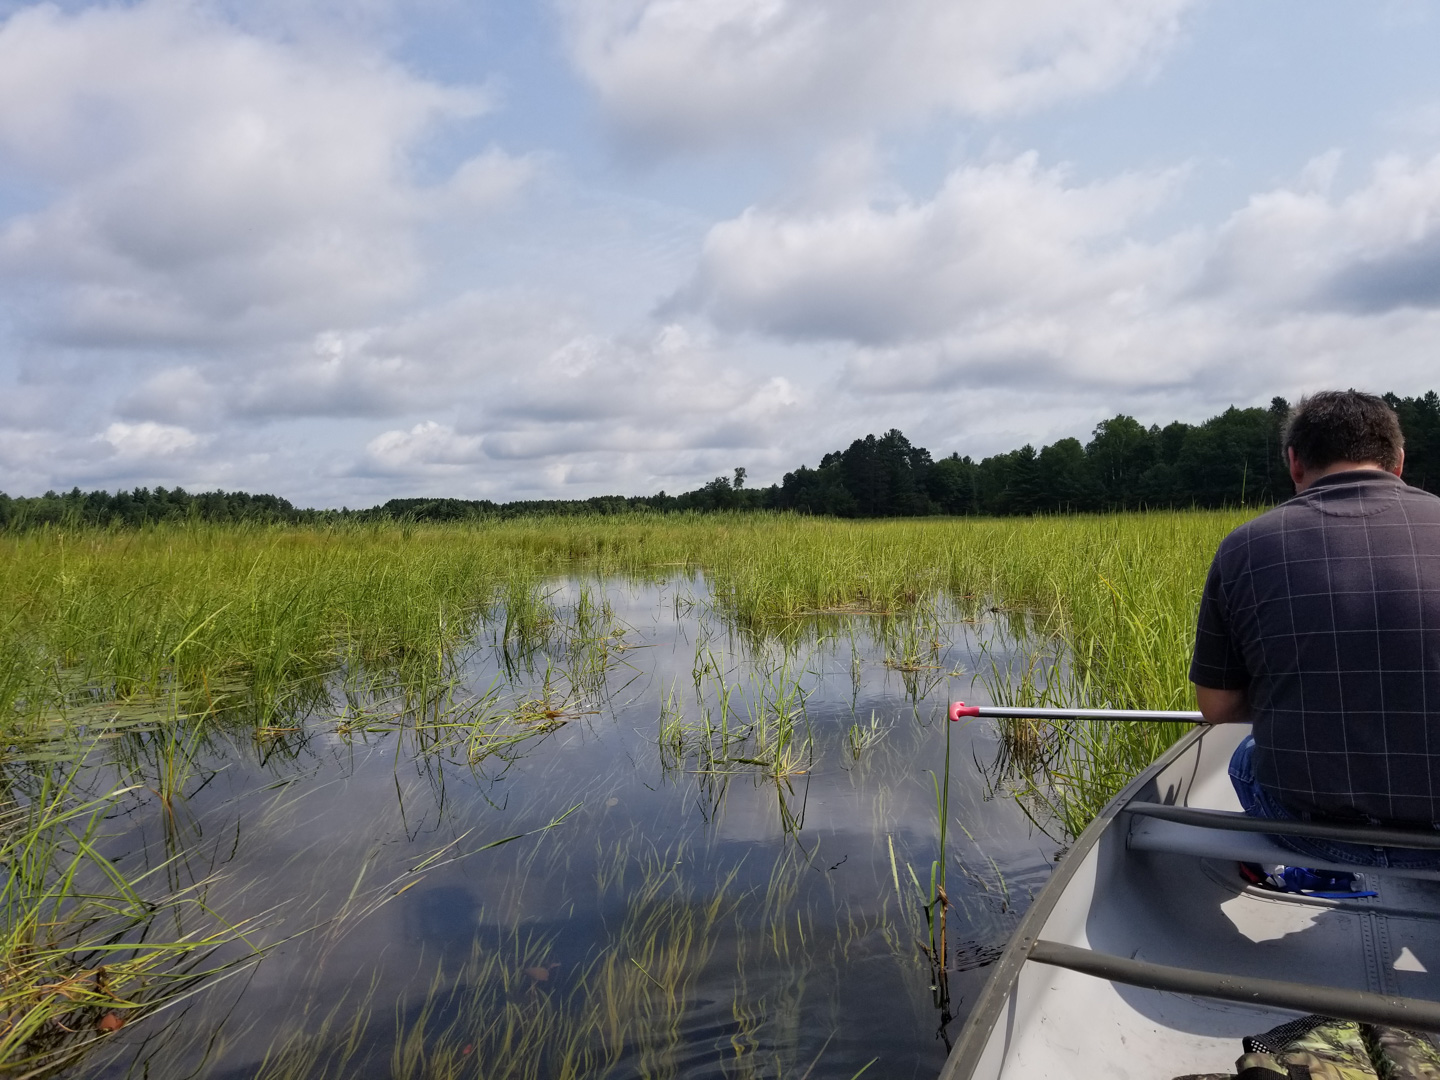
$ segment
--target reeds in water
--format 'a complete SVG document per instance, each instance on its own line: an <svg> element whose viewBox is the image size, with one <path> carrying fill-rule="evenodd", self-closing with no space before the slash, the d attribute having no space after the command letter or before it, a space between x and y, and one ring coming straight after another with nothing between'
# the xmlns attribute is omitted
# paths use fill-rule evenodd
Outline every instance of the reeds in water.
<svg viewBox="0 0 1440 1080"><path fill-rule="evenodd" d="M76 1060L123 1027L171 1005L260 955L245 943L253 924L229 924L212 905L210 878L179 885L170 878L168 863L129 875L116 868L101 850L102 832L115 792L89 799L81 792L76 770L52 764L32 776L33 785L8 784L0 814L0 862L8 874L0 896L0 1071L18 1077L47 1075Z"/></svg>
<svg viewBox="0 0 1440 1080"><path fill-rule="evenodd" d="M1192 702L1185 674L1200 585L1215 545L1244 515L1220 512L983 521L840 522L781 516L535 520L458 526L278 528L192 524L128 532L44 530L0 537L0 732L6 739L5 860L20 860L5 892L6 1055L42 1064L96 1043L105 1015L127 1024L246 952L229 924L189 920L204 907L205 887L116 868L93 858L95 815L121 798L129 782L82 795L62 767L84 759L87 740L138 731L163 750L153 767L137 758L134 782L155 793L154 808L175 826L195 777L196 748L214 732L236 733L262 760L298 750L319 717L340 741L404 740L420 759L447 756L469 768L503 767L530 745L606 708L638 644L607 608L600 579L706 580L695 600L758 659L744 671L697 639L690 701L670 682L660 698L655 739L663 765L721 788L736 776L773 786L782 822L798 830L818 739L807 706L819 666L806 651L827 636L853 635L857 619L871 621L889 668L916 704L954 675L943 661L941 611L997 627L1029 666L989 671L991 693L1022 703L1182 709ZM1002 731L1009 785L1073 833L1176 733L1154 725L1041 727L1022 720ZM657 928L653 948L641 941L609 969L610 999L648 1010L665 994L684 999ZM942 847L927 889L915 876L914 912L945 974L947 791L937 788ZM468 689L467 655L488 638L503 657L503 676L483 691ZM405 1031L440 1031L468 1005L448 997L430 1013L407 1016ZM856 719L846 738L852 762L875 749L881 728ZM187 912L184 934L145 930L148 951L136 950L142 910L149 919ZM338 1015L326 1036L344 1043L353 1027ZM395 1067L436 1071L438 1059L410 1057ZM561 575L579 583L568 601L554 584ZM477 956L470 985L491 985ZM769 948L789 947L789 919ZM857 699L863 673L851 660Z"/></svg>

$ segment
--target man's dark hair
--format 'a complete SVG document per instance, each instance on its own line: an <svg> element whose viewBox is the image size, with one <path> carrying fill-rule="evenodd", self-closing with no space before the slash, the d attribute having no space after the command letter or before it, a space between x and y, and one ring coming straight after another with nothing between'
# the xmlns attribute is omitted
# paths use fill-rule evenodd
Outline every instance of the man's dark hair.
<svg viewBox="0 0 1440 1080"><path fill-rule="evenodd" d="M1323 469L1337 462L1373 462L1391 471L1399 464L1404 444L1403 436L1395 411L1380 397L1351 389L1346 391L1323 391L1302 398L1289 417L1282 441L1284 448L1292 448L1305 469Z"/></svg>

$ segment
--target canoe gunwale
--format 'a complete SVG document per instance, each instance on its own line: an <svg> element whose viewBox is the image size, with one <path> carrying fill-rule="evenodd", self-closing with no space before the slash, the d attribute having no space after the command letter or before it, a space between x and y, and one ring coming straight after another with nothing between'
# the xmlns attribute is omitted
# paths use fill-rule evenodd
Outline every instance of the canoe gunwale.
<svg viewBox="0 0 1440 1080"><path fill-rule="evenodd" d="M1126 805L1161 772L1198 742L1208 729L1208 725L1198 725L1178 739L1169 749L1121 790L1089 824L1066 853L1045 886L1029 907L987 981L939 1075L939 1080L961 1080L972 1076L1014 985L1040 936L1041 931L1066 888L1090 851L1123 813Z"/></svg>

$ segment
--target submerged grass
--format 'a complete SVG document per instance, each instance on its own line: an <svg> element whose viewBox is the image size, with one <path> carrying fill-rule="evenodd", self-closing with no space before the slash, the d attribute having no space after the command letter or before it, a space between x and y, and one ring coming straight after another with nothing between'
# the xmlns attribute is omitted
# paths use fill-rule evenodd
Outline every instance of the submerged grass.
<svg viewBox="0 0 1440 1080"><path fill-rule="evenodd" d="M247 926L230 924L210 906L210 878L177 884L166 863L127 877L98 849L104 820L121 791L89 799L80 790L75 770L51 764L40 771L33 786L7 784L0 816L0 862L8 874L0 896L0 1071L11 1077L46 1076L74 1061L127 1024L187 997L193 991L259 956L247 942Z"/></svg>
<svg viewBox="0 0 1440 1080"><path fill-rule="evenodd" d="M806 859L791 856L778 859L765 883L741 888L737 869L705 866L705 854L678 846L659 848L633 833L598 851L592 905L616 898L621 904L601 948L581 957L566 952L555 939L520 928L475 938L467 955L432 962L433 976L415 1001L399 1004L387 1063L358 1034L375 1011L374 988L359 1001L338 1004L277 1043L255 1074L263 1080L378 1074L401 1080L423 1077L504 1077L516 1080L618 1076L679 1078L701 1068L740 1080L809 1075L829 1044L805 1067L799 1009L815 969L882 928L873 924L840 919L827 928L796 903L814 870ZM702 982L715 979L721 941L736 959L730 1023L700 991ZM759 991L747 985L747 958L779 958L790 973L780 990ZM699 882L686 870L698 860L702 864ZM696 1025L708 1029L697 1045Z"/></svg>

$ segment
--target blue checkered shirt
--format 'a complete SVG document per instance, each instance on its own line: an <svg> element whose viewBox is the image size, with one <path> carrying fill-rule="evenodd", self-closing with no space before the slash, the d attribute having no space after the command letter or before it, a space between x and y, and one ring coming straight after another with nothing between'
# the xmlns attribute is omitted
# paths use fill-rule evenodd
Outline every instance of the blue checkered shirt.
<svg viewBox="0 0 1440 1080"><path fill-rule="evenodd" d="M1305 492L1233 531L1220 545L1204 586L1190 677L1199 686L1246 691L1256 739L1255 770L1260 784L1296 813L1403 825L1440 822L1440 499L1383 472L1366 469L1324 476Z"/></svg>

